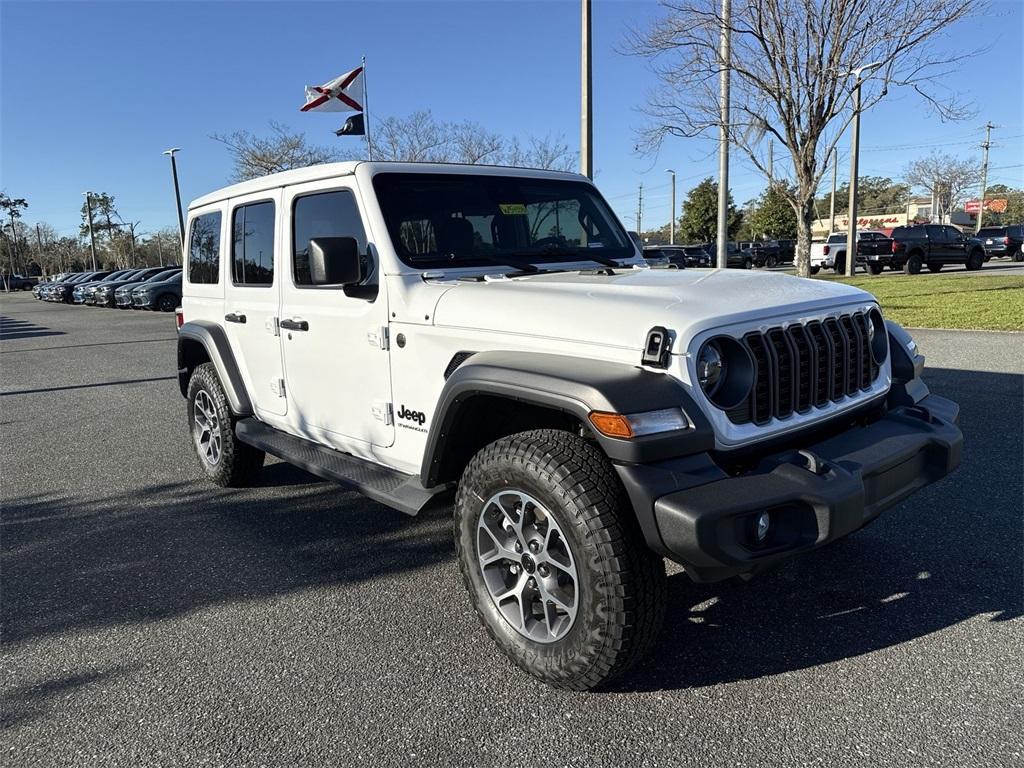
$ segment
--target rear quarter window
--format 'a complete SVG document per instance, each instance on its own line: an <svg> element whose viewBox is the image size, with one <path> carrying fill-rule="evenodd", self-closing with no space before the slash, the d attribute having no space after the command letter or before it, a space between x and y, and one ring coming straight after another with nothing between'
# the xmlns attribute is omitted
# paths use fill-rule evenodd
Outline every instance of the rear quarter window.
<svg viewBox="0 0 1024 768"><path fill-rule="evenodd" d="M189 273L189 282L196 284L215 284L219 282L219 268L221 221L221 213L219 211L197 216L192 222L189 239L188 267Z"/></svg>

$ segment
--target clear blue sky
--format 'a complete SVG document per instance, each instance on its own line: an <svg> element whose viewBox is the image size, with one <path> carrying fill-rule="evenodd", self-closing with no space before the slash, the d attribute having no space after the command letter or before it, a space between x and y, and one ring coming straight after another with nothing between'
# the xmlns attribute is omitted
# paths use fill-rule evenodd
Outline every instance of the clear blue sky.
<svg viewBox="0 0 1024 768"><path fill-rule="evenodd" d="M64 234L76 233L83 189L113 193L125 220L139 220L148 232L176 222L165 148L178 145L183 198L187 200L228 183L230 157L208 134L246 129L261 132L271 118L306 132L312 141L338 142L331 132L345 116L299 113L305 84L320 83L357 65L367 55L371 113L401 115L430 108L438 118L471 119L504 134L562 136L574 149L579 144L579 2L209 2L0 2L0 185L8 194L29 199L25 221L45 220ZM897 176L908 161L935 148L977 157L985 120L997 123L990 181L1024 186L1021 43L1024 12L1022 0L1002 0L987 17L973 18L955 32L960 41L987 40L996 46L986 57L969 60L946 82L951 89L970 96L981 108L975 119L948 125L928 116L916 96L899 94L863 116L861 174ZM632 150L644 117L636 110L655 81L643 61L616 53L628 24L640 24L660 12L655 2L594 2L595 160L597 184L632 228L637 184L643 179L647 193L645 223L656 224L669 220L666 166L678 171L680 196L702 177L716 174L716 161L706 141L673 139L657 158L639 157ZM738 204L758 195L764 181L736 162L731 187Z"/></svg>

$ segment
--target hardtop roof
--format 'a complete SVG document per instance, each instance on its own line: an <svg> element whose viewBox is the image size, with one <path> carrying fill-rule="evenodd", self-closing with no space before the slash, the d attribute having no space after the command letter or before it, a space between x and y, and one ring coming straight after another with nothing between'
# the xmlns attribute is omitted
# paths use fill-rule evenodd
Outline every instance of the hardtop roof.
<svg viewBox="0 0 1024 768"><path fill-rule="evenodd" d="M189 210L227 199L281 187L336 177L355 175L357 168L364 166L371 175L383 171L408 173L487 174L496 173L530 177L589 181L582 175L570 172L480 164L473 165L454 163L418 163L379 161L347 161L314 165L280 172L230 185L194 199L188 206Z"/></svg>

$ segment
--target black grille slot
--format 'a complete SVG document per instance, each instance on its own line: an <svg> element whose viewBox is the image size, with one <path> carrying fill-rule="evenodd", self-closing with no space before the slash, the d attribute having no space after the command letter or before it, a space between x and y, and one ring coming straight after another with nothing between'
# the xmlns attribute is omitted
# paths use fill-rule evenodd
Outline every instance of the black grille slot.
<svg viewBox="0 0 1024 768"><path fill-rule="evenodd" d="M743 341L754 363L754 383L750 394L745 401L725 413L735 424L754 423L762 426L774 418L784 419L794 412L805 413L814 408L824 408L832 401L838 402L869 388L879 375L880 367L873 361L868 335L868 319L862 312L783 328L772 328L764 333L752 332L745 335Z"/></svg>

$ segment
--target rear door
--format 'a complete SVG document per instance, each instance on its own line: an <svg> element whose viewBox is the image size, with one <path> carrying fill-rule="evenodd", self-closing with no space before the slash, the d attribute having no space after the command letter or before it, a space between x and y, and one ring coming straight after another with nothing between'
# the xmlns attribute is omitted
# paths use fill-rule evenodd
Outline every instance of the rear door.
<svg viewBox="0 0 1024 768"><path fill-rule="evenodd" d="M278 326L281 284L279 262L274 255L280 251L280 207L281 189L232 199L229 206L229 240L226 251L228 263L225 297L224 327L244 380L258 414L286 415L287 399L284 392L282 355Z"/></svg>
<svg viewBox="0 0 1024 768"><path fill-rule="evenodd" d="M950 226L944 227L947 252L946 260L957 263L965 263L966 259L967 239L964 234L954 227Z"/></svg>

